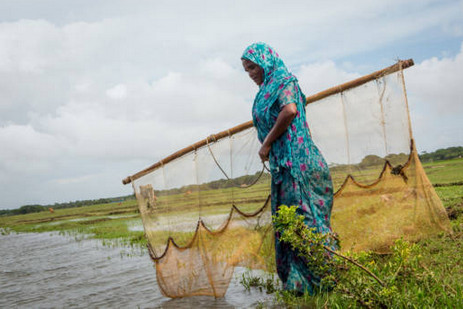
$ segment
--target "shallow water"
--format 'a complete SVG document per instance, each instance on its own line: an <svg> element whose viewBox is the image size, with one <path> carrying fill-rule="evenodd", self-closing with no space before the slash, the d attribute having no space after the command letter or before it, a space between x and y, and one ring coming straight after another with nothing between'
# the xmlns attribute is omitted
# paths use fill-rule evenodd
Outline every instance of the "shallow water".
<svg viewBox="0 0 463 309"><path fill-rule="evenodd" d="M239 282L239 278L244 269L236 269L234 278L225 297L221 299L210 297L192 297L180 299L170 299L162 296L156 282L154 267L146 251L132 251L128 248L113 248L102 246L100 241L89 239L78 240L69 236L62 236L55 233L26 233L0 236L0 308L52 308L56 307L87 308L112 308L116 307L147 308L251 308L257 305L259 301L270 302L272 297L258 291L246 292Z"/></svg>

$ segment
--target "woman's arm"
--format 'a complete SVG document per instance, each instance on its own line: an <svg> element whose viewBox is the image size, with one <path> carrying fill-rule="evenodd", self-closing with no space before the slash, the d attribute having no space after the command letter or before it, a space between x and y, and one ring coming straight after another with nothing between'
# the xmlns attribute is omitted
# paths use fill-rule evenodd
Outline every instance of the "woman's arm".
<svg viewBox="0 0 463 309"><path fill-rule="evenodd" d="M265 139L259 152L260 157L263 162L269 160L269 154L271 147L272 143L284 133L293 120L297 113L297 107L295 103L291 103L284 106L280 112L274 125Z"/></svg>

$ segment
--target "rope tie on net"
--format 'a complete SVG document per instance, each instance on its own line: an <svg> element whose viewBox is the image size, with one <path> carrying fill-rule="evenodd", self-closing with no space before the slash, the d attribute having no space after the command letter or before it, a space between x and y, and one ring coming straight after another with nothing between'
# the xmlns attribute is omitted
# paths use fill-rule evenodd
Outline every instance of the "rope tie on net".
<svg viewBox="0 0 463 309"><path fill-rule="evenodd" d="M211 155L215 163L219 169L226 178L228 180L232 180L227 174L218 161L215 156L210 146L210 141L215 142L217 141L214 135L212 135L206 138L206 144ZM262 162L262 169L259 174L257 178L250 184L249 185L245 185L237 186L237 188L239 188L243 189L248 188L254 185L259 181L263 174L265 170L269 171L270 172L264 162ZM230 132L229 130L229 135L231 138Z"/></svg>

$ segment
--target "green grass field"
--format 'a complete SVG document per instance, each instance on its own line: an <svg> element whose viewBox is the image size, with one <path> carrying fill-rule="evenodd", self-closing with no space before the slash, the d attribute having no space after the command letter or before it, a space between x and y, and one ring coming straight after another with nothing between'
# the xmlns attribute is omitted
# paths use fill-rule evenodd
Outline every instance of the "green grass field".
<svg viewBox="0 0 463 309"><path fill-rule="evenodd" d="M129 245L144 249L146 243L136 199L120 203L102 204L76 208L58 209L51 213L47 211L23 215L0 217L0 233L5 234L12 232L45 232L58 231L62 233L73 235L83 235L101 240L107 245ZM429 178L434 185L439 184L435 189L447 210L454 233L450 235L441 234L419 242L423 263L442 284L460 289L461 296L463 277L463 208L463 159L456 159L423 164ZM203 191L199 197L195 192L188 196L181 194L164 197L170 205L175 204L176 211L169 212L169 216L175 217L181 212L185 215L185 208L191 209L191 216L197 216L199 212L204 215L217 215L229 213L230 207L230 200L223 197L231 195L229 191L234 190L233 199L236 205L245 211L252 212L262 205L268 195L268 184L257 184L256 186L243 190L230 188L217 190ZM410 307L429 307L433 304L442 304L435 299L442 296L442 287L436 286L436 294L423 295L423 302L418 304L410 304ZM343 308L343 303L338 303L335 295L328 299L323 299L324 303ZM198 200L207 200L209 203L197 208ZM449 300L448 304L451 308L455 303ZM412 289L417 289L418 294L420 288L413 285ZM159 206L163 208L162 197ZM318 299L317 304L322 300Z"/></svg>
<svg viewBox="0 0 463 309"><path fill-rule="evenodd" d="M422 164L428 177L433 184L445 184L461 182L463 181L463 158L457 159L443 161L439 161L431 163Z"/></svg>

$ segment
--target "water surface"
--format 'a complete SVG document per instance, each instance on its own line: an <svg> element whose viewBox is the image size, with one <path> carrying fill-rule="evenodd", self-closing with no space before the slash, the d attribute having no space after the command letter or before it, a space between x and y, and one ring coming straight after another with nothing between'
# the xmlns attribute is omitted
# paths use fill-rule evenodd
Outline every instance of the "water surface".
<svg viewBox="0 0 463 309"><path fill-rule="evenodd" d="M146 251L121 247L113 248L101 245L101 241L89 239L77 239L73 237L59 235L55 233L25 233L0 236L0 308L50 308L54 307L85 308L138 308L252 308L262 301L269 303L272 297L258 291L246 292L239 282L239 277L244 269L236 269L234 278L225 297L221 299L210 297L191 297L180 299L170 299L162 296L156 282L154 267Z"/></svg>

